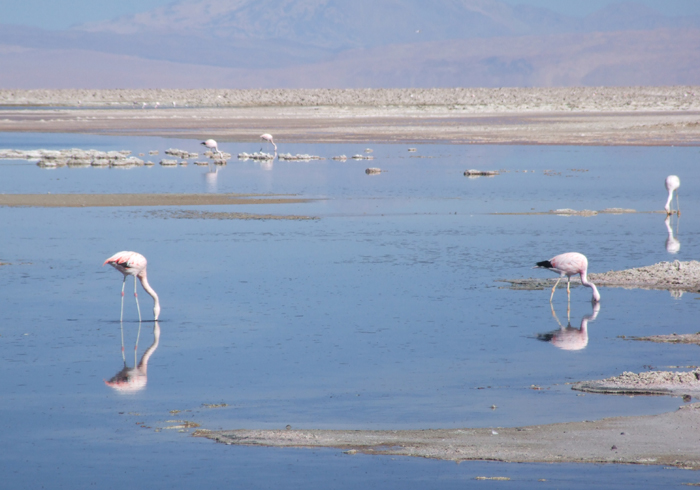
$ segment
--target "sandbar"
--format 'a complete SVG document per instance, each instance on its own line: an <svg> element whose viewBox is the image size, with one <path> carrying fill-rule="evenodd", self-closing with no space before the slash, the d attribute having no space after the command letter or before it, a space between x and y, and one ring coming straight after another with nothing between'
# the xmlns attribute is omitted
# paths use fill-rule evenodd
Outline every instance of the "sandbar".
<svg viewBox="0 0 700 490"><path fill-rule="evenodd" d="M683 405L677 411L650 416L605 418L601 420L506 428L377 431L373 430L266 430L195 431L194 435L230 445L309 448L341 448L348 454L359 452L364 454L409 456L456 461L481 460L528 463L610 463L660 465L700 470L700 403Z"/></svg>
<svg viewBox="0 0 700 490"><path fill-rule="evenodd" d="M255 194L0 194L0 206L17 207L118 207L141 206L178 206L274 204L307 203L310 199L286 196Z"/></svg>

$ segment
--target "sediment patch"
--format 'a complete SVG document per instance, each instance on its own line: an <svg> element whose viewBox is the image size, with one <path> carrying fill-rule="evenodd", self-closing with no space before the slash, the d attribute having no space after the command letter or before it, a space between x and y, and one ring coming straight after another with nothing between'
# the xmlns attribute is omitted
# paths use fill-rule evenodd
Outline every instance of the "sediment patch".
<svg viewBox="0 0 700 490"><path fill-rule="evenodd" d="M21 207L118 207L141 206L185 206L208 205L277 204L304 203L309 202L309 199L276 195L250 194L0 194L0 206Z"/></svg>
<svg viewBox="0 0 700 490"><path fill-rule="evenodd" d="M349 455L357 453L410 456L457 461L474 460L487 460L509 462L612 463L662 465L700 470L700 403L682 406L678 411L654 416L609 418L596 421L575 422L510 428L375 431L355 430L249 430L214 431L198 430L193 434L197 437L205 437L227 445L249 445L275 447L315 448L322 447L343 449Z"/></svg>

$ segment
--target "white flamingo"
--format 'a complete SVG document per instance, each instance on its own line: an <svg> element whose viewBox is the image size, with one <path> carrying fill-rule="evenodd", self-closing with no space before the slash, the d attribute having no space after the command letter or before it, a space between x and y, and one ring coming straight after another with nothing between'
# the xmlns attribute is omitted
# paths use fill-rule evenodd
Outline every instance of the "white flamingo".
<svg viewBox="0 0 700 490"><path fill-rule="evenodd" d="M217 142L213 139L208 139L202 142L201 143L201 144L210 149L216 151L222 158L223 156L222 152L218 149L218 147Z"/></svg>
<svg viewBox="0 0 700 490"><path fill-rule="evenodd" d="M273 136L268 133L267 133L260 135L260 137L264 142L267 142L273 145L275 153L277 153L277 147L273 140ZM261 150L262 152L262 148L261 146Z"/></svg>
<svg viewBox="0 0 700 490"><path fill-rule="evenodd" d="M674 191L676 191L676 214L680 216L680 212L678 202L678 194L677 190L680 185L680 180L678 176L674 175L669 175L665 181L665 186L668 192L668 197L667 201L665 205L665 210L668 216L674 213L671 208L671 203L673 196Z"/></svg>

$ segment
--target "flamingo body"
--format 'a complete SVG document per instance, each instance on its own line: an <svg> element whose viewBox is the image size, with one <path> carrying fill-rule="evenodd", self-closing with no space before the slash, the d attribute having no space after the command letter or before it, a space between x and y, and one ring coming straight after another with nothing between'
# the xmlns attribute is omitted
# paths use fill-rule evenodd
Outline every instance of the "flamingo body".
<svg viewBox="0 0 700 490"><path fill-rule="evenodd" d="M266 133L259 136L265 142L272 144L275 150L276 153L277 151L277 147L273 140L273 136L270 134Z"/></svg>
<svg viewBox="0 0 700 490"><path fill-rule="evenodd" d="M213 139L208 139L200 143L209 149L216 151L221 157L222 153L218 148L218 146L217 142Z"/></svg>
<svg viewBox="0 0 700 490"><path fill-rule="evenodd" d="M600 301L600 295L595 285L587 280L588 261L585 255L573 252L558 255L546 261L541 261L536 264L536 268L544 268L560 274L559 278L552 289L550 300L551 303L554 292L559 282L563 277L567 276L567 294L570 299L570 280L573 275L579 274L583 285L591 288L593 292L593 301L596 302Z"/></svg>
<svg viewBox="0 0 700 490"><path fill-rule="evenodd" d="M665 181L665 186L668 192L668 196L667 201L665 205L665 210L668 216L669 215L674 213L671 209L671 204L673 196L674 191L676 191L676 197L677 213L680 214L678 203L678 195L677 190L680 186L680 180L678 176L674 175L669 175Z"/></svg>
<svg viewBox="0 0 700 490"><path fill-rule="evenodd" d="M121 318L123 321L123 303L124 287L127 276L134 276L134 294L139 312L139 320L141 320L140 309L138 305L136 278L138 278L144 289L154 300L154 316L156 321L159 317L160 309L159 299L156 293L148 282L146 270L147 266L147 261L145 257L137 252L127 251L121 251L106 259L103 265L109 264L123 274L124 278L122 289L122 311Z"/></svg>

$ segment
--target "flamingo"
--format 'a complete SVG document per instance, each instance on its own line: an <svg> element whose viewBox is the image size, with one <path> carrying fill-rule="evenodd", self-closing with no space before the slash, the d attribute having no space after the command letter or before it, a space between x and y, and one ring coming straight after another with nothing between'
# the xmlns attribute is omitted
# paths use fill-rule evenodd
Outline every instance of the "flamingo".
<svg viewBox="0 0 700 490"><path fill-rule="evenodd" d="M579 274L583 285L591 288L593 292L593 302L600 302L600 295L595 285L587 280L588 261L585 255L573 252L558 255L546 261L538 262L534 268L544 268L560 274L559 278L552 289L550 300L551 303L555 289L562 278L567 275L567 292L568 298L570 301L570 280L573 275Z"/></svg>
<svg viewBox="0 0 700 490"><path fill-rule="evenodd" d="M210 149L214 149L219 155L223 157L223 156L222 152L218 149L218 146L216 141L212 139L208 139L200 143Z"/></svg>
<svg viewBox="0 0 700 490"><path fill-rule="evenodd" d="M277 151L277 147L273 140L273 136L271 134L265 133L260 136L260 138L264 141L272 144L275 150L275 154ZM261 150L262 152L262 148L261 146Z"/></svg>
<svg viewBox="0 0 700 490"><path fill-rule="evenodd" d="M134 275L134 296L136 301L139 318L141 322L141 315L138 300L136 279L139 279L144 289L154 300L154 306L153 310L155 320L158 320L160 309L159 299L156 293L148 283L146 269L147 265L147 261L145 257L137 252L127 251L122 251L115 254L106 260L103 265L109 264L123 274L124 278L121 294L122 298L121 303L121 312L120 321L123 321L124 288L127 275Z"/></svg>
<svg viewBox="0 0 700 490"><path fill-rule="evenodd" d="M665 181L665 185L668 192L668 198L665 206L665 210L668 215L674 214L670 206L672 199L674 190L676 192L676 205L677 209L676 213L680 216L680 212L678 204L678 195L677 190L680 185L680 180L678 176L674 175L669 175Z"/></svg>

